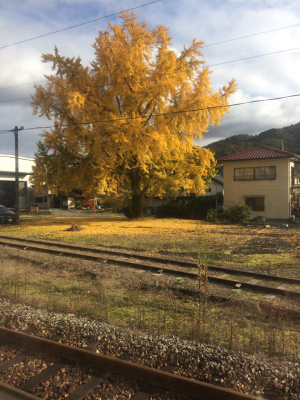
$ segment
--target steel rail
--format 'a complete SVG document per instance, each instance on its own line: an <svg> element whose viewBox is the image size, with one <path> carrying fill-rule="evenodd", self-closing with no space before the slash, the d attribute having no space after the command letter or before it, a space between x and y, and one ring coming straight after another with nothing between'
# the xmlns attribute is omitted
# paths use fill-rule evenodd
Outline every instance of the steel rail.
<svg viewBox="0 0 300 400"><path fill-rule="evenodd" d="M59 343L46 339L30 335L9 329L0 327L0 338L12 342L51 353L70 360L97 368L103 369L129 377L138 380L150 383L156 386L161 387L188 395L215 400L261 400L263 399L253 395L244 394L230 389L220 387L192 379L187 378L167 372L126 361L68 345Z"/></svg>
<svg viewBox="0 0 300 400"><path fill-rule="evenodd" d="M197 263L188 261L184 261L168 258L148 256L136 253L128 253L116 250L108 250L104 248L98 248L86 247L68 244L60 243L53 241L42 241L35 239L29 239L4 235L0 235L0 239L5 239L37 244L60 248L71 249L77 251L86 251L102 254L106 254L125 257L125 256L141 260L145 260L155 262L169 264L174 264L182 267L197 268ZM208 265L208 269L212 271L221 272L265 280L272 280L280 282L300 285L300 279L295 278L291 278L275 275L268 275L254 272L237 270L236 269L212 265Z"/></svg>
<svg viewBox="0 0 300 400"><path fill-rule="evenodd" d="M77 258L85 260L89 260L95 262L103 261L120 265L130 268L140 269L152 272L153 273L164 273L183 278L198 279L198 274L193 272L176 270L169 268L164 268L160 266L156 266L147 264L139 264L131 261L112 258L106 258L90 255L58 250L39 246L32 246L28 245L24 248L23 244L14 243L0 239L0 245L12 247L24 250L24 249L62 256L62 255L73 258ZM300 292L279 288L275 288L261 285L222 278L220 277L208 276L209 282L229 286L233 288L236 284L240 284L242 288L246 288L252 290L262 293L269 293L269 294L286 296L292 298L300 298ZM273 276L268 276L271 281Z"/></svg>

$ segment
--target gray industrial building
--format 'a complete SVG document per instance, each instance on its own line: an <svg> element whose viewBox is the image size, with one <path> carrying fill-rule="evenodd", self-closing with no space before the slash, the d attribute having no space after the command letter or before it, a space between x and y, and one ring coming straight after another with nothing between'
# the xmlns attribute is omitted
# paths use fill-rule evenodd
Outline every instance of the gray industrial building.
<svg viewBox="0 0 300 400"><path fill-rule="evenodd" d="M30 184L29 179L32 174L32 168L34 164L34 159L19 157L19 206L21 210L33 206L37 206L41 209L46 209L52 206L53 199L53 195L48 193L48 190L45 188L44 192L35 192L33 185ZM3 205L9 208L15 208L15 156L11 155L0 155L0 205Z"/></svg>

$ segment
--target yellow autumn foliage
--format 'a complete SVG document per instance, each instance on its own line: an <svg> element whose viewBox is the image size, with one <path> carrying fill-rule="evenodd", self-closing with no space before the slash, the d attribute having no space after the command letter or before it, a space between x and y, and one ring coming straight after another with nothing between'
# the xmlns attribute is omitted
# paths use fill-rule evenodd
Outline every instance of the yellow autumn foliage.
<svg viewBox="0 0 300 400"><path fill-rule="evenodd" d="M207 132L209 125L220 124L221 118L229 111L228 98L237 90L234 79L217 92L212 91L210 79L211 71L203 65L202 42L195 39L189 47L185 47L179 55L173 50L169 29L161 25L151 30L146 29L146 23L138 24L136 14L122 13L123 25L110 25L110 31L100 31L94 45L95 57L91 64L92 68L84 67L79 59L60 56L56 47L54 55L49 54L43 55L43 62L52 62L56 75L47 76L47 86L35 85L36 92L32 99L33 113L55 120L55 128L43 133L43 142L39 142L32 182L38 189L45 185L55 193L59 185L61 190L68 192L74 187L79 188L90 194L104 194L132 205L134 217L142 214L142 201L147 198L176 196L181 189L185 193L203 194L211 177L215 172L215 160L211 152L193 144L195 138L202 138L203 132Z"/></svg>

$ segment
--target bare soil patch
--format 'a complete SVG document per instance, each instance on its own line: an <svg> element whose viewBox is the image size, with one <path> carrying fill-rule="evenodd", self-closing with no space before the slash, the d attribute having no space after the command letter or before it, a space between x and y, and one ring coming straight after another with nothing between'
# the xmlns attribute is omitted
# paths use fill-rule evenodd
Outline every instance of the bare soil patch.
<svg viewBox="0 0 300 400"><path fill-rule="evenodd" d="M292 246L288 243L287 238L281 236L277 234L278 235L274 235L268 236L270 235L256 236L258 235L248 236L248 240L243 243L244 244L239 246L234 250L233 254L244 254L248 255L255 254L266 254L285 253L289 252L293 250Z"/></svg>

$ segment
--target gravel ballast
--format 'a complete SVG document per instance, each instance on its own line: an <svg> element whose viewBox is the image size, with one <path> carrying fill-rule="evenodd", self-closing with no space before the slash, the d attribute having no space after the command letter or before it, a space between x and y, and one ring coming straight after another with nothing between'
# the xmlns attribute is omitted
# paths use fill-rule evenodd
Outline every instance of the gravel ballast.
<svg viewBox="0 0 300 400"><path fill-rule="evenodd" d="M83 347L89 342L96 342L95 351L112 356L116 356L126 352L129 356L129 360L151 367L160 368L168 364L175 365L175 373L213 384L270 399L284 399L295 400L300 399L300 363L285 360L269 358L261 355L251 355L240 352L233 352L219 346L202 344L173 337L165 337L134 331L121 327L69 314L65 315L36 309L31 307L0 300L0 319L3 326L21 331L29 331L36 335L48 338L55 335L60 335L62 343Z"/></svg>

